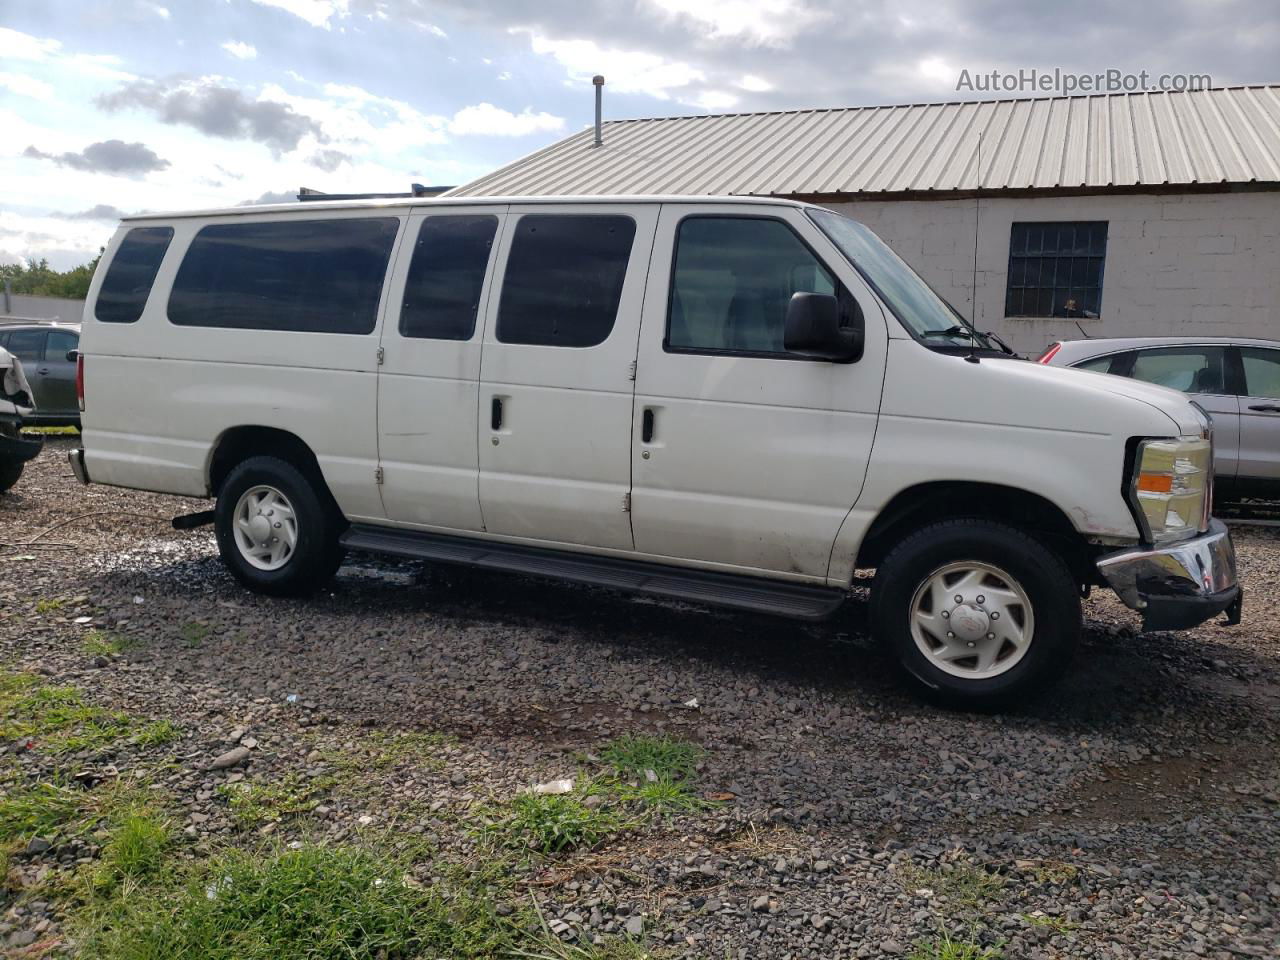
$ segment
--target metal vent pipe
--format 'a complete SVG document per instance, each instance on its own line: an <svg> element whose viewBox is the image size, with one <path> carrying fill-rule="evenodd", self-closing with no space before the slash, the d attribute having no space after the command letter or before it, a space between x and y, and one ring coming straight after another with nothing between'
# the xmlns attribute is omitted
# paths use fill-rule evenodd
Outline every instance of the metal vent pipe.
<svg viewBox="0 0 1280 960"><path fill-rule="evenodd" d="M595 127L594 146L599 147L603 145L602 134L602 91L606 79L601 75L596 75L591 79L595 89Z"/></svg>

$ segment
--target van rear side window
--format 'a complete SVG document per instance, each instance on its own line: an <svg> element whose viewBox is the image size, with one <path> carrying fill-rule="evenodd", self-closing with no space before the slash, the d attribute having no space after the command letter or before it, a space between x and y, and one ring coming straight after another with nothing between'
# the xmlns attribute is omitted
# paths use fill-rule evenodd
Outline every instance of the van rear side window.
<svg viewBox="0 0 1280 960"><path fill-rule="evenodd" d="M503 343L582 347L598 345L607 338L615 322L635 232L635 222L630 217L610 215L525 215L519 220L508 257L497 321L497 340Z"/></svg>
<svg viewBox="0 0 1280 960"><path fill-rule="evenodd" d="M171 227L137 227L128 231L111 261L97 298L94 312L98 321L110 323L134 323L141 316L159 268L174 233Z"/></svg>
<svg viewBox="0 0 1280 960"><path fill-rule="evenodd" d="M176 276L167 309L171 323L184 326L368 335L375 327L382 286L399 223L397 218L334 219L214 224L201 229L191 243Z"/></svg>

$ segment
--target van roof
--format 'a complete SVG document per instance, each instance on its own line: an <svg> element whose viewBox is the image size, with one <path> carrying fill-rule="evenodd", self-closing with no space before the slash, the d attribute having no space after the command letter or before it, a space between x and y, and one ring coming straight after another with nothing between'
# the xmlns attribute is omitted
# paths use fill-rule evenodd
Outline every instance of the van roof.
<svg viewBox="0 0 1280 960"><path fill-rule="evenodd" d="M767 197L665 195L596 195L590 196L439 197L435 198L379 199L294 202L264 205L251 205L176 212L145 212L123 217L124 222L151 220L171 220L200 217L256 215L266 213L299 213L318 210L374 209L378 210L421 207L533 204L685 203L729 203L760 206L808 207L813 205L794 200Z"/></svg>

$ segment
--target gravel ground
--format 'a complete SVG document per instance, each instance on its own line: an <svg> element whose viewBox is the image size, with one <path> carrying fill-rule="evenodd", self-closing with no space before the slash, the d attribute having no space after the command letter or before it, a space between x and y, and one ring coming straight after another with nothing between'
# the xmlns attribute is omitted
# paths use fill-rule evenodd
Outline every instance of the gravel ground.
<svg viewBox="0 0 1280 960"><path fill-rule="evenodd" d="M1235 529L1246 599L1243 625L1211 623L1186 633L1138 635L1136 617L1101 592L1086 601L1087 631L1077 662L1062 686L1016 715L973 716L934 710L905 695L863 631L864 605L855 599L829 624L803 625L524 579L351 556L330 589L307 601L261 599L240 589L222 569L209 528L177 534L167 519L204 506L175 498L76 484L64 462L70 439L56 438L0 507L0 654L9 666L82 688L95 703L147 718L171 720L183 731L161 785L176 797L191 854L238 835L220 784L316 777L337 770L361 788L337 790L311 813L258 830L338 841L375 822L424 836L455 862L476 854L468 821L535 783L579 773L601 743L625 733L667 734L702 746L696 786L715 805L618 835L592 850L532 859L509 888L536 900L557 933L580 942L627 931L678 957L903 957L945 933L999 948L1007 958L1280 957L1280 585L1280 541L1270 529ZM65 918L54 905L9 895L0 931L11 947L56 940ZM361 767L367 745L402 731L447 735L428 763ZM102 777L128 778L137 760L128 745L90 757ZM93 628L129 638L125 652L86 652L85 637ZM77 855L57 848L16 857L13 870L37 875L49 857ZM239 745L235 765L210 771L212 760Z"/></svg>

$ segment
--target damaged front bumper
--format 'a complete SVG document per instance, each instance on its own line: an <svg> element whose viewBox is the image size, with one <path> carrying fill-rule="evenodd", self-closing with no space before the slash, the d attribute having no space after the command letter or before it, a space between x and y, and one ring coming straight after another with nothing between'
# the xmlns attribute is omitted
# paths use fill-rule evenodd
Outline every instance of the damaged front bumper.
<svg viewBox="0 0 1280 960"><path fill-rule="evenodd" d="M1142 613L1144 630L1174 630L1191 628L1224 611L1228 614L1228 623L1240 623L1242 594L1237 578L1234 548L1227 528L1221 521L1212 520L1208 531L1192 539L1165 547L1129 549L1107 555L1097 561L1097 567L1102 576L1127 606Z"/></svg>

